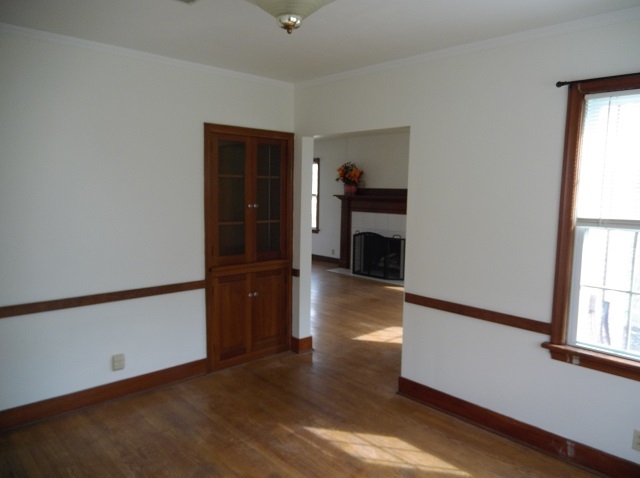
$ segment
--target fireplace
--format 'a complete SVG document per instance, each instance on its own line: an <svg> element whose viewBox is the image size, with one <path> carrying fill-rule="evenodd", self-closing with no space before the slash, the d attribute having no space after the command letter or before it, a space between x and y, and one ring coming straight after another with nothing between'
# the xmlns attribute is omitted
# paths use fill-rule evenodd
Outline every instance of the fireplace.
<svg viewBox="0 0 640 478"><path fill-rule="evenodd" d="M352 272L355 274L385 279L400 280L404 280L404 272L405 240L398 236L386 237L372 232L354 233L353 240L353 259Z"/></svg>
<svg viewBox="0 0 640 478"><path fill-rule="evenodd" d="M353 212L365 212L406 215L407 205L407 189L380 189L366 188L364 189L359 189L357 195L336 195L341 201L340 251L339 266L342 268L351 268L351 241L353 232L351 226Z"/></svg>

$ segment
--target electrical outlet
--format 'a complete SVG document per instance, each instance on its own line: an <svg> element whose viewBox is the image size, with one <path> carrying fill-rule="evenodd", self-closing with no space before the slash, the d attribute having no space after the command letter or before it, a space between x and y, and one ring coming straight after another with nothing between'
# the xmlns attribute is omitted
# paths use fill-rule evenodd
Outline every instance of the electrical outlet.
<svg viewBox="0 0 640 478"><path fill-rule="evenodd" d="M335 251L333 248L331 251L331 255L334 256L335 256Z"/></svg>
<svg viewBox="0 0 640 478"><path fill-rule="evenodd" d="M636 451L640 451L640 430L634 430L632 446L632 448L636 450Z"/></svg>
<svg viewBox="0 0 640 478"><path fill-rule="evenodd" d="M125 368L125 355L121 353L122 354L117 354L112 356L112 370L114 371L121 370Z"/></svg>

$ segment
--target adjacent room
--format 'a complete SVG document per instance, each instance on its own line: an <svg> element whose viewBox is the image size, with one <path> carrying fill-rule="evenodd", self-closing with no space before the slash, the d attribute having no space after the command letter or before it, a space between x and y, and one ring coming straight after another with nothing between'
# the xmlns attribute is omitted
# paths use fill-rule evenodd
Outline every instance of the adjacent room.
<svg viewBox="0 0 640 478"><path fill-rule="evenodd" d="M387 130L352 133L330 137L316 137L314 141L314 166L317 171L317 184L312 185L312 192L317 188L314 200L318 207L312 213L312 257L337 264L342 272L353 272L353 239L356 234L376 234L379 239L402 241L403 253L406 240L406 206L409 152L409 128L396 128ZM379 271L369 274L371 268L357 270L358 274L387 279L403 280L404 254L395 254L402 257L394 258L394 273L390 275ZM358 170L357 182L341 178L340 169L350 164ZM350 186L356 186L356 193L347 191ZM375 254L374 260L380 258L382 254Z"/></svg>

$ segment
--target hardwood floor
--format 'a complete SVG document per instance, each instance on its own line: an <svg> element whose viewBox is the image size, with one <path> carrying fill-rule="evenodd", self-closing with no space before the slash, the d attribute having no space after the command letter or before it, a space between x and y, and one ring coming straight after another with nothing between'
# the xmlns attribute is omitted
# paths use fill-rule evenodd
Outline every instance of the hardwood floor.
<svg viewBox="0 0 640 478"><path fill-rule="evenodd" d="M590 477L589 473L441 413L396 394L400 370L402 289L382 283L325 272L336 265L316 263L313 270L312 303L312 329L314 352L302 355L285 353L181 383L113 401L51 419L0 435L0 476L5 477L139 477L439 477Z"/></svg>

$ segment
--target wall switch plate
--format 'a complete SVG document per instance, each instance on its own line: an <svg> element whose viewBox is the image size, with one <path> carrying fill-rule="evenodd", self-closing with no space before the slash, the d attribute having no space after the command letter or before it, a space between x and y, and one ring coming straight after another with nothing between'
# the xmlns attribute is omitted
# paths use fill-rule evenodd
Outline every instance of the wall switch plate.
<svg viewBox="0 0 640 478"><path fill-rule="evenodd" d="M634 450L640 451L640 430L634 430L633 438L632 447Z"/></svg>
<svg viewBox="0 0 640 478"><path fill-rule="evenodd" d="M112 356L112 370L114 371L121 370L125 368L125 355L121 353L122 354L117 354Z"/></svg>

